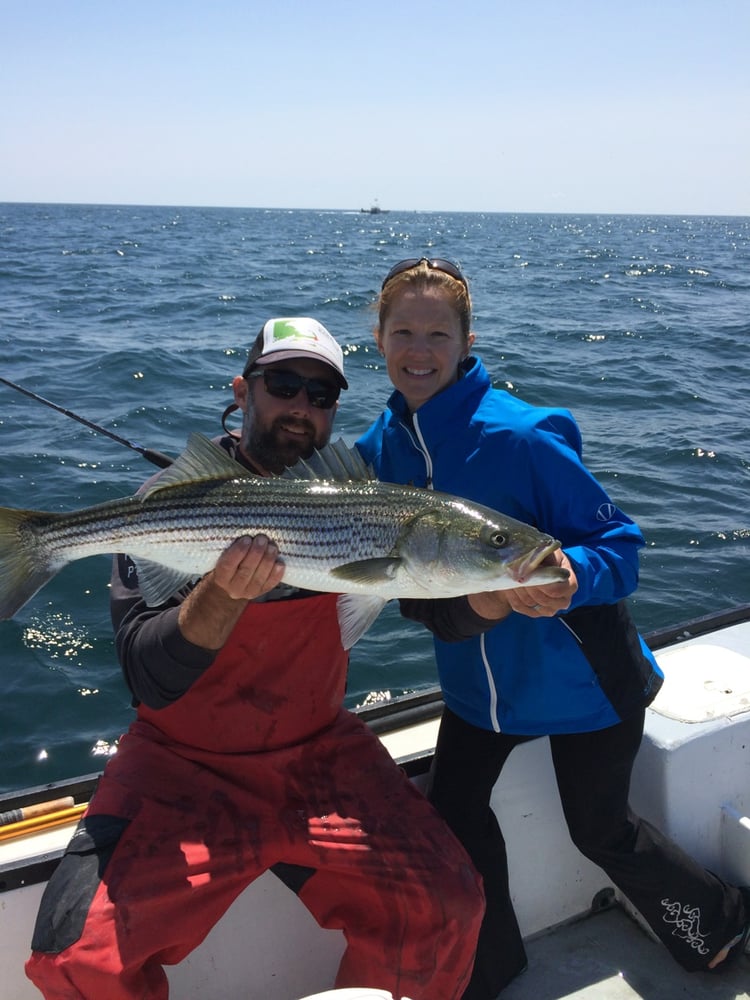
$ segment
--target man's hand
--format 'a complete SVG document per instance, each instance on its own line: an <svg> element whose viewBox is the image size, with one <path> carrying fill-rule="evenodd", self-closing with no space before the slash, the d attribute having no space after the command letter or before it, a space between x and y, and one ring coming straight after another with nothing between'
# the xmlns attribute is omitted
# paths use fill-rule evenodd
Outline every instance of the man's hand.
<svg viewBox="0 0 750 1000"><path fill-rule="evenodd" d="M263 535L253 537L244 536L236 540L221 553L213 570L204 576L180 607L178 615L178 625L185 639L205 649L217 650L222 647L248 603L277 586L283 577L284 565L276 545Z"/></svg>
<svg viewBox="0 0 750 1000"><path fill-rule="evenodd" d="M556 565L568 570L569 576L567 580L542 586L508 589L472 595L468 598L470 606L479 615L490 620L503 620L513 611L533 618L552 617L559 612L567 609L578 587L577 578L570 562L562 550L557 550L543 560L542 565Z"/></svg>
<svg viewBox="0 0 750 1000"><path fill-rule="evenodd" d="M271 590L281 581L285 566L280 558L277 546L264 535L258 535L253 538L249 536L240 537L221 553L214 569L208 576L216 586L225 591L228 596L234 600L252 600Z"/></svg>

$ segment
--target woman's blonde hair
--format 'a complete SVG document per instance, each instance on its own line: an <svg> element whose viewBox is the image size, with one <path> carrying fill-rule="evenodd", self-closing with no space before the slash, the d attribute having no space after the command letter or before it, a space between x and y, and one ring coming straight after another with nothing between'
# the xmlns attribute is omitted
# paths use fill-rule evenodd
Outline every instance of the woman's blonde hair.
<svg viewBox="0 0 750 1000"><path fill-rule="evenodd" d="M416 290L431 288L439 289L449 300L459 316L462 335L467 342L471 331L472 315L471 297L466 280L457 278L435 266L427 259L422 259L410 267L398 272L385 280L377 302L378 318L377 334L384 325L395 298L405 289Z"/></svg>

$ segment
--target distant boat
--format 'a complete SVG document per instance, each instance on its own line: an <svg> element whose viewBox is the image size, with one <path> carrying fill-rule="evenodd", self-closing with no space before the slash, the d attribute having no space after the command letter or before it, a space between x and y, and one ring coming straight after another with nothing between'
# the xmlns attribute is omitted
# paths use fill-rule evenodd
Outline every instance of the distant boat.
<svg viewBox="0 0 750 1000"><path fill-rule="evenodd" d="M368 208L361 208L360 211L361 213L372 214L387 214L388 210L380 207L376 198L372 205Z"/></svg>

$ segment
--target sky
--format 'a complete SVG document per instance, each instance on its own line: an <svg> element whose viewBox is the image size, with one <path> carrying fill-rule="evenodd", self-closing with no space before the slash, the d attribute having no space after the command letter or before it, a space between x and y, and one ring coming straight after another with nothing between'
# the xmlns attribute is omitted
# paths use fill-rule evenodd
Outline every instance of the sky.
<svg viewBox="0 0 750 1000"><path fill-rule="evenodd" d="M373 204L393 210L750 215L750 0L461 0L130 0L118 3L107 0L1 0L0 5L0 201L355 209Z"/></svg>

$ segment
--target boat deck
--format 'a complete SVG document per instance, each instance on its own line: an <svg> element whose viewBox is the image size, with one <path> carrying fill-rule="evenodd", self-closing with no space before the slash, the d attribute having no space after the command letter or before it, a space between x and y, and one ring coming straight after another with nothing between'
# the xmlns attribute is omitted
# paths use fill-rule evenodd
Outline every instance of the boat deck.
<svg viewBox="0 0 750 1000"><path fill-rule="evenodd" d="M641 1000L740 1000L750 997L750 955L745 955L722 975L710 973L687 973L676 964L663 946L644 931L619 905L527 940L528 969L501 993L500 1000Z"/></svg>
<svg viewBox="0 0 750 1000"><path fill-rule="evenodd" d="M683 972L666 950L616 899L614 887L603 872L580 855L570 841L559 801L548 741L536 739L516 748L492 796L507 841L514 901L529 955L529 969L501 993L501 1000L750 1000L750 953L723 974ZM678 627L654 641L669 683L647 714L646 730L634 771L632 798L635 811L658 826L700 862L735 884L750 885L750 605ZM246 888L199 947L179 965L168 968L172 997L196 1000L294 1000L330 991L345 943L340 932L322 930L293 893L269 871ZM71 835L76 820L65 816L63 823L0 842L0 996L5 1000L33 1000L38 994L22 971L43 889ZM405 698L402 706L375 705L365 719L417 785L423 788L436 738L441 701L438 689ZM96 774L73 781L0 797L0 806L9 811L68 793L82 806L92 795Z"/></svg>

